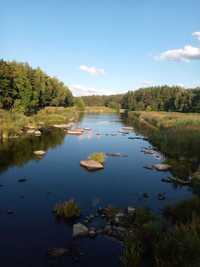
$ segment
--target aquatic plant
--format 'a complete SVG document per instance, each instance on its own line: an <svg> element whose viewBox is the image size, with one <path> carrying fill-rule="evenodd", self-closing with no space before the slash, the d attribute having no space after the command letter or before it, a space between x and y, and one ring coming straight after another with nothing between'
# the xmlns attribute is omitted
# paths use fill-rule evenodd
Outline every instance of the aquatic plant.
<svg viewBox="0 0 200 267"><path fill-rule="evenodd" d="M57 203L54 208L53 211L57 217L60 217L66 219L70 219L75 218L80 216L80 209L76 203L72 198L71 200L63 202L64 203Z"/></svg>
<svg viewBox="0 0 200 267"><path fill-rule="evenodd" d="M136 235L132 233L131 235L127 235L124 241L124 244L121 259L120 257L121 261L123 267L139 267L141 263L142 259L143 251L143 246L142 242L138 239Z"/></svg>
<svg viewBox="0 0 200 267"><path fill-rule="evenodd" d="M106 163L105 162L105 154L102 152L98 152L96 153L92 153L89 157L90 160L94 160L102 164Z"/></svg>

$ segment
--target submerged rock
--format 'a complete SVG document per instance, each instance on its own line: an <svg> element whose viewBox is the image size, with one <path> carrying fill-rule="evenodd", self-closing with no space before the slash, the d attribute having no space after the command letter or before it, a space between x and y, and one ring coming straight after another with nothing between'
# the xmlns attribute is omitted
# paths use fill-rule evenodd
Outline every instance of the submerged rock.
<svg viewBox="0 0 200 267"><path fill-rule="evenodd" d="M106 153L106 156L113 157L128 157L128 155L126 154L121 153L117 152L115 153Z"/></svg>
<svg viewBox="0 0 200 267"><path fill-rule="evenodd" d="M95 228L90 228L88 234L90 238L95 238L97 234L97 232Z"/></svg>
<svg viewBox="0 0 200 267"><path fill-rule="evenodd" d="M90 171L92 171L99 170L104 168L103 164L100 163L94 160L90 160L90 159L88 160L82 160L80 161L80 165L84 167Z"/></svg>
<svg viewBox="0 0 200 267"><path fill-rule="evenodd" d="M73 237L76 237L87 236L89 232L88 227L87 227L84 225L80 223L76 223L78 224L74 224L73 227Z"/></svg>
<svg viewBox="0 0 200 267"><path fill-rule="evenodd" d="M48 254L49 256L58 257L63 256L67 254L68 254L69 250L64 248L51 248L53 249L48 249L47 255Z"/></svg>
<svg viewBox="0 0 200 267"><path fill-rule="evenodd" d="M157 164L151 166L158 171L167 171L171 169L171 165L160 163L162 164Z"/></svg>
<svg viewBox="0 0 200 267"><path fill-rule="evenodd" d="M18 179L18 182L26 182L28 180L24 178L20 178L22 179Z"/></svg>

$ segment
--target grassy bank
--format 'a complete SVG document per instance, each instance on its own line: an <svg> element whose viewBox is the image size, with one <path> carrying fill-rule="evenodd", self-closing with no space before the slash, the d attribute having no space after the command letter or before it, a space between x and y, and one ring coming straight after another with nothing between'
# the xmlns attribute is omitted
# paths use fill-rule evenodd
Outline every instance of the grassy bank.
<svg viewBox="0 0 200 267"><path fill-rule="evenodd" d="M187 113L167 112L147 112L143 111L139 112L137 111L135 112L133 111L128 113L129 120L130 119L137 119L139 122L155 129L179 128L184 128L196 129L200 130L200 114L198 113Z"/></svg>
<svg viewBox="0 0 200 267"><path fill-rule="evenodd" d="M64 107L46 107L38 112L37 114L30 116L26 116L22 113L14 112L10 111L0 110L0 139L4 139L13 138L23 135L25 128L34 129L39 129L49 127L55 124L62 124L71 122L75 121L79 118L80 114L79 110L74 107L62 108Z"/></svg>
<svg viewBox="0 0 200 267"><path fill-rule="evenodd" d="M86 106L84 112L89 113L113 113L117 111L115 109L104 106Z"/></svg>
<svg viewBox="0 0 200 267"><path fill-rule="evenodd" d="M82 112L89 113L112 113L116 110L106 107L99 107L93 106L95 107L87 107L83 110L81 110L77 107L66 107L68 108L60 107L47 107L41 110L37 113L31 116L27 116L22 113L14 111L7 111L0 108L0 140L3 139L14 138L24 134L24 128L34 129L38 129L50 127L56 124L65 124L70 122L77 121L79 117L84 113Z"/></svg>
<svg viewBox="0 0 200 267"><path fill-rule="evenodd" d="M162 112L128 112L128 118L129 122L134 124L135 130L149 138L151 144L164 154L166 158L166 162L172 166L171 172L173 176L178 177L185 180L190 179L200 168L200 155L199 151L200 145L200 114L194 113L184 113Z"/></svg>

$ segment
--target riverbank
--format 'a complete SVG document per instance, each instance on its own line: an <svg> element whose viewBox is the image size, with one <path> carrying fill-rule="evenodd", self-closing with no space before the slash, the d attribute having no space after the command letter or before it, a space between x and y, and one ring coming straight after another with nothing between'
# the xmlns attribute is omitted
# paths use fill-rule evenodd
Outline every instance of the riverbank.
<svg viewBox="0 0 200 267"><path fill-rule="evenodd" d="M28 133L32 134L36 133L36 135L40 135L40 130L52 127L55 125L64 124L75 122L80 118L83 113L114 113L116 110L106 107L86 107L83 111L78 109L77 107L66 107L68 108L60 107L47 107L42 109L35 114L31 116L27 116L22 113L10 111L8 111L1 109L0 112L0 140L6 140L12 138L16 138L23 135L28 132Z"/></svg>
<svg viewBox="0 0 200 267"><path fill-rule="evenodd" d="M200 142L200 114L196 113L184 113L162 112L128 112L128 122L134 125L135 129L141 133L148 138L153 146L154 146L165 155L165 162L171 166L171 174L176 178L171 180L178 181L181 179L185 184L189 183L194 186L193 179L195 174L195 186L197 183L196 175L200 168L200 156L199 152Z"/></svg>
<svg viewBox="0 0 200 267"><path fill-rule="evenodd" d="M131 121L131 119L136 120L140 123L145 125L153 129L161 129L178 128L182 128L186 129L186 128L198 130L200 131L200 114L198 113L187 113L167 112L148 112L142 111L140 112L136 111L132 111L128 113L128 117Z"/></svg>

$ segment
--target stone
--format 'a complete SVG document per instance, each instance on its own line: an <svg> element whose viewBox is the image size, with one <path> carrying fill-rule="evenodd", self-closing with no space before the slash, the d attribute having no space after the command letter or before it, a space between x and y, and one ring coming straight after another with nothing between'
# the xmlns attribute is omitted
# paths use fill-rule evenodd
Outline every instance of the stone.
<svg viewBox="0 0 200 267"><path fill-rule="evenodd" d="M165 198L165 193L158 193L158 199L161 200L165 200L166 196Z"/></svg>
<svg viewBox="0 0 200 267"><path fill-rule="evenodd" d="M30 129L26 131L26 133L32 135L30 134L35 134L35 130L34 129Z"/></svg>
<svg viewBox="0 0 200 267"><path fill-rule="evenodd" d="M53 127L56 128L63 129L67 129L69 127L68 124L54 124Z"/></svg>
<svg viewBox="0 0 200 267"><path fill-rule="evenodd" d="M167 171L171 169L171 165L165 164L160 163L162 164L157 164L153 165L153 168L157 170L158 171Z"/></svg>
<svg viewBox="0 0 200 267"><path fill-rule="evenodd" d="M81 129L78 128L76 129L67 130L67 134L72 135L82 135L84 131L85 130Z"/></svg>
<svg viewBox="0 0 200 267"><path fill-rule="evenodd" d="M73 227L73 237L76 237L87 236L89 231L88 232L88 227L87 227L84 225L80 223L76 223L78 224L74 224Z"/></svg>
<svg viewBox="0 0 200 267"><path fill-rule="evenodd" d="M36 130L34 134L36 136L41 136L42 133L40 132L42 131Z"/></svg>
<svg viewBox="0 0 200 267"><path fill-rule="evenodd" d="M34 151L34 154L37 156L43 156L47 153L46 152L42 150L37 150L39 151Z"/></svg>
<svg viewBox="0 0 200 267"><path fill-rule="evenodd" d="M103 169L104 167L102 164L94 160L81 160L80 163L81 166L86 168L87 170L92 171Z"/></svg>
<svg viewBox="0 0 200 267"><path fill-rule="evenodd" d="M149 197L148 193L144 192L146 193L143 193L143 197L145 198L149 198Z"/></svg>
<svg viewBox="0 0 200 267"><path fill-rule="evenodd" d="M134 214L136 210L134 207L128 206L127 210L128 212L128 214Z"/></svg>

